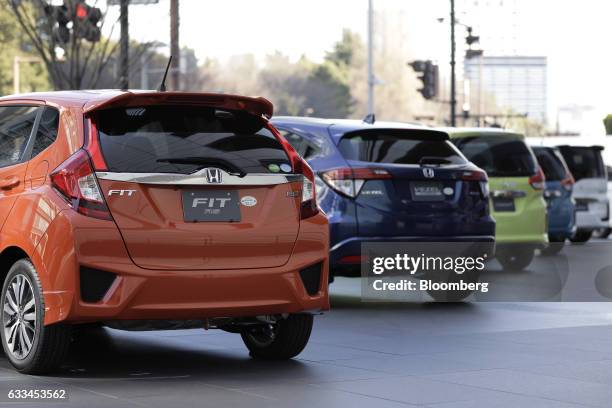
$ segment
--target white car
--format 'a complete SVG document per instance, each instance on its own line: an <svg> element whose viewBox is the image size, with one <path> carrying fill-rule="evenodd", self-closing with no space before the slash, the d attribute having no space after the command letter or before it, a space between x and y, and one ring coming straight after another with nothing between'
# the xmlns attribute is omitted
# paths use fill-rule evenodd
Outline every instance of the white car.
<svg viewBox="0 0 612 408"><path fill-rule="evenodd" d="M576 234L571 238L572 242L585 242L589 240L595 230L602 230L610 227L610 217L607 174L601 154L603 147L599 146L577 146L563 145L558 147L576 181L573 190L573 197L575 201L576 213L576 223L577 229Z"/></svg>
<svg viewBox="0 0 612 408"><path fill-rule="evenodd" d="M603 156L607 156L605 162L612 162L612 147L606 137L586 136L552 136L550 137L535 137L529 138L530 144L554 147L558 147L575 179L576 183L573 188L573 197L576 204L576 234L571 238L572 242L587 242L596 230L599 235L609 233L612 224L610 218L610 199L608 195L608 178ZM607 150L602 146L608 146Z"/></svg>

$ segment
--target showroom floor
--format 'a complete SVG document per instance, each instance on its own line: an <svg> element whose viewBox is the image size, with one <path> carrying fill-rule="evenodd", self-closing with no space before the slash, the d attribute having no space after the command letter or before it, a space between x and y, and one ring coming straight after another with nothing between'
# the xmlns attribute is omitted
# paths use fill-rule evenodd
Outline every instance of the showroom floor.
<svg viewBox="0 0 612 408"><path fill-rule="evenodd" d="M238 335L202 330L132 333L107 330L92 333L77 343L69 364L56 377L32 377L15 374L4 357L0 358L0 406L6 405L8 389L66 389L69 397L67 406L82 407L258 407L488 407L609 407L612 400L612 309L608 303L473 303L469 304L395 303L364 303L360 301L359 279L338 279L333 286L333 311L317 319L310 344L298 360L275 363L250 360ZM19 402L18 407L35 406ZM38 406L54 406L47 402Z"/></svg>

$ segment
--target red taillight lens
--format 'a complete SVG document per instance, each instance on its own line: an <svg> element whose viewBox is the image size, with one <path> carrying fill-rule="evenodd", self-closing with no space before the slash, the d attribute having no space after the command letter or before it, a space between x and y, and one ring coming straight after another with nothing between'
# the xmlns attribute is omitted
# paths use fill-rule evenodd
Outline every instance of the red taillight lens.
<svg viewBox="0 0 612 408"><path fill-rule="evenodd" d="M308 164L301 159L300 158L301 163L300 165L303 176L302 196L301 207L301 219L305 219L313 216L319 213L319 208L316 200L315 179L314 173Z"/></svg>
<svg viewBox="0 0 612 408"><path fill-rule="evenodd" d="M268 123L267 128L272 132L275 137L283 147L292 165L293 171L294 173L303 175L302 195L300 217L302 220L313 216L319 213L320 210L316 200L315 181L315 177L314 173L308 164L301 158L297 152L278 131L278 130Z"/></svg>
<svg viewBox="0 0 612 408"><path fill-rule="evenodd" d="M543 190L545 187L545 177L543 172L540 166L538 166L537 169L536 174L535 174L529 178L529 184L536 190Z"/></svg>
<svg viewBox="0 0 612 408"><path fill-rule="evenodd" d="M566 191L571 191L575 183L575 179L573 177L570 173L567 173L566 176L560 183Z"/></svg>
<svg viewBox="0 0 612 408"><path fill-rule="evenodd" d="M89 154L91 158L92 163L95 170L100 171L104 171L108 170L106 163L102 154L100 146L99 137L96 124L90 119L86 119L85 124L86 128L88 128L88 137L86 141L85 148Z"/></svg>
<svg viewBox="0 0 612 408"><path fill-rule="evenodd" d="M461 179L464 181L488 181L488 178L486 172L482 171L464 171L461 175Z"/></svg>
<svg viewBox="0 0 612 408"><path fill-rule="evenodd" d="M340 259L339 262L341 264L345 264L350 265L359 264L368 260L368 257L365 255L348 255L350 256L345 256Z"/></svg>
<svg viewBox="0 0 612 408"><path fill-rule="evenodd" d="M105 220L112 220L110 213L102 195L92 167L89 155L85 150L79 150L52 172L50 179L53 186L72 206L79 213L87 216Z"/></svg>
<svg viewBox="0 0 612 408"><path fill-rule="evenodd" d="M487 198L490 193L488 182L488 177L486 172L482 171L474 171L465 171L461 173L461 181L471 181L478 182L482 196L483 198Z"/></svg>
<svg viewBox="0 0 612 408"><path fill-rule="evenodd" d="M387 170L378 168L340 168L321 173L321 178L334 190L339 193L352 198L357 197L366 181L370 180L385 179L389 179L393 177Z"/></svg>

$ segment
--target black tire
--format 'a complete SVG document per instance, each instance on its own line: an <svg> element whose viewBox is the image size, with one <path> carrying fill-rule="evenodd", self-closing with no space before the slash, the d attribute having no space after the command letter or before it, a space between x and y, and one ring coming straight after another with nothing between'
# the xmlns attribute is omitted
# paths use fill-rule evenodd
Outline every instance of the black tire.
<svg viewBox="0 0 612 408"><path fill-rule="evenodd" d="M534 258L535 252L534 248L523 248L517 247L515 248L510 248L507 250L501 251L496 254L496 257L498 261L502 266L504 270L515 272L518 272L523 270L530 265Z"/></svg>
<svg viewBox="0 0 612 408"><path fill-rule="evenodd" d="M556 255L563 250L565 243L565 237L562 238L558 236L549 236L549 244L544 248L540 252L542 256L552 256Z"/></svg>
<svg viewBox="0 0 612 408"><path fill-rule="evenodd" d="M564 244L559 242L551 242L551 243L541 250L541 255L546 256L553 256L558 254L563 250L564 246Z"/></svg>
<svg viewBox="0 0 612 408"><path fill-rule="evenodd" d="M252 357L255 358L269 360L286 360L294 357L301 353L307 344L312 330L313 322L313 316L309 314L292 314L286 319L282 320L275 324L267 326L263 325L243 331L241 336Z"/></svg>
<svg viewBox="0 0 612 408"><path fill-rule="evenodd" d="M575 244L581 244L585 243L590 240L591 236L592 236L593 232L592 230L578 230L570 239L570 241Z"/></svg>
<svg viewBox="0 0 612 408"><path fill-rule="evenodd" d="M597 238L606 239L609 237L612 232L612 228L603 228L595 231L593 235Z"/></svg>
<svg viewBox="0 0 612 408"><path fill-rule="evenodd" d="M26 322L28 313L26 311L32 311L31 306L20 308L18 313L11 315L3 310L1 319L2 323L0 330L2 345L6 356L12 365L20 372L26 374L44 374L53 371L59 367L67 355L71 338L69 326L61 325L54 325L44 326L44 298L42 294L42 288L36 270L30 261L25 258L16 262L11 268L3 283L0 301L0 307L4 307L8 295L13 301L14 293L13 284L17 282L28 282L29 288L25 287L23 297L30 305L32 298L34 302L33 317L31 321L35 323L33 329L30 321ZM26 340L17 339L13 336L14 342L13 347L9 346L5 329L11 321L15 322L19 321L24 328L24 333L31 332L32 336L31 346L26 353L27 345ZM16 326L15 332L20 328Z"/></svg>

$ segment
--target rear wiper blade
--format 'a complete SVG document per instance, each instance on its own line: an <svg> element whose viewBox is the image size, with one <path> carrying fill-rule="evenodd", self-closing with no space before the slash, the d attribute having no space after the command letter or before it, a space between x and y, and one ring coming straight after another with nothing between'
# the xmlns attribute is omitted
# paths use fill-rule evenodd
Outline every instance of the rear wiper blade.
<svg viewBox="0 0 612 408"><path fill-rule="evenodd" d="M160 158L155 161L160 162L179 164L190 164L216 167L222 169L231 174L241 177L246 176L247 172L239 166L232 162L221 158L215 157L191 156L186 157L170 157Z"/></svg>
<svg viewBox="0 0 612 408"><path fill-rule="evenodd" d="M424 165L435 165L452 164L452 161L442 157L432 156L423 156L419 161L419 165L423 166Z"/></svg>

